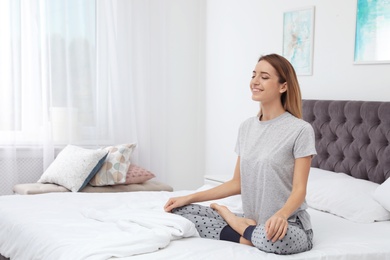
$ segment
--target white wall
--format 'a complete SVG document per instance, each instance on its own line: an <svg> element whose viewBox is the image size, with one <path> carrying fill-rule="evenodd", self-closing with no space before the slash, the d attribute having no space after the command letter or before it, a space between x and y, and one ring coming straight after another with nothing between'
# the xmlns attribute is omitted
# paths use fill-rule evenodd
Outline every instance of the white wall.
<svg viewBox="0 0 390 260"><path fill-rule="evenodd" d="M308 99L318 99L390 101L390 64L370 65L354 65L353 61L356 6L356 0L346 0L342 1L332 0L310 0L293 1L277 0L273 1L259 0L208 0L206 7L206 93L205 174L233 174L236 157L234 150L239 124L248 117L256 114L259 105L251 100L249 85L251 73L259 56L263 54L274 53L282 54L283 12L315 5L315 23L313 76L299 76L303 98Z"/></svg>
<svg viewBox="0 0 390 260"><path fill-rule="evenodd" d="M198 187L203 183L204 163L204 109L205 107L204 96L204 19L205 6L204 1L196 0L170 0L170 4L166 11L167 15L167 51L166 55L167 67L166 82L167 86L166 91L166 123L169 130L166 135L167 149L169 156L167 156L166 167L168 173L166 181L176 189L193 189Z"/></svg>

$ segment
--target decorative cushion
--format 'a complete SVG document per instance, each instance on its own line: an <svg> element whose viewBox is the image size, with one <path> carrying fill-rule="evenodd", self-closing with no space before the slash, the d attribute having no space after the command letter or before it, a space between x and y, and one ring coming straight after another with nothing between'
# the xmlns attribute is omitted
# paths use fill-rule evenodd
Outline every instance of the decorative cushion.
<svg viewBox="0 0 390 260"><path fill-rule="evenodd" d="M132 164L129 168L126 175L126 179L125 183L127 184L131 184L142 183L155 177L155 175L149 171L139 166Z"/></svg>
<svg viewBox="0 0 390 260"><path fill-rule="evenodd" d="M386 210L390 211L390 178L387 179L387 180L378 187L376 189L374 193L374 197L376 201L380 203Z"/></svg>
<svg viewBox="0 0 390 260"><path fill-rule="evenodd" d="M362 223L371 223L377 221L385 221L390 220L390 213L385 209L374 199L373 195L379 184L365 180L355 178L343 173L337 173L316 168L311 168L308 181L306 199L308 205L313 208L318 210L325 211L352 221Z"/></svg>
<svg viewBox="0 0 390 260"><path fill-rule="evenodd" d="M128 170L131 163L130 158L134 149L136 145L134 144L122 144L120 145L112 146L104 148L104 150L108 151L108 155L102 167L96 175L91 179L90 184L94 186L101 186L123 184L126 182L126 175Z"/></svg>
<svg viewBox="0 0 390 260"><path fill-rule="evenodd" d="M95 150L87 149L71 145L67 145L58 155L56 158L39 179L38 182L43 183L51 183L60 185L74 192L79 191L87 185L90 180L98 171L102 166L107 154L107 150Z"/></svg>

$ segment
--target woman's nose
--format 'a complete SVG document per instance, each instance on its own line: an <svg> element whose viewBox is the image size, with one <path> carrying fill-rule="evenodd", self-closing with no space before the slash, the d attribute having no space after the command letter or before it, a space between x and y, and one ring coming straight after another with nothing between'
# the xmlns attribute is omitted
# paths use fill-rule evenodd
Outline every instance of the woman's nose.
<svg viewBox="0 0 390 260"><path fill-rule="evenodd" d="M258 77L254 77L253 79L252 77L251 84L258 85L259 85L260 82L259 81Z"/></svg>

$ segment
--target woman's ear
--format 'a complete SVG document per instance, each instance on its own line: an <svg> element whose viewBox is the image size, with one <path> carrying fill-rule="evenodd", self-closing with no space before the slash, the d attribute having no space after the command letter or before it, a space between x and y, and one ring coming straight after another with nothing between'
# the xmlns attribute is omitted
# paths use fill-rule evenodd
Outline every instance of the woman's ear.
<svg viewBox="0 0 390 260"><path fill-rule="evenodd" d="M281 86L279 91L280 91L281 94L287 91L287 82L284 82Z"/></svg>

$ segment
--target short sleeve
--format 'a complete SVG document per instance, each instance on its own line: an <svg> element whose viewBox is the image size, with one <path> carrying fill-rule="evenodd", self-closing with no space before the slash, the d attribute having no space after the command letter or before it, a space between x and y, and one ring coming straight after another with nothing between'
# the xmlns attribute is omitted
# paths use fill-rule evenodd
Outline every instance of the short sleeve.
<svg viewBox="0 0 390 260"><path fill-rule="evenodd" d="M314 131L312 127L309 123L306 123L302 128L297 137L295 141L294 147L294 151L293 151L295 159L305 157L311 155L316 155L315 140L315 136Z"/></svg>

